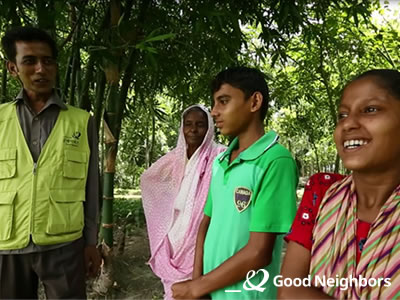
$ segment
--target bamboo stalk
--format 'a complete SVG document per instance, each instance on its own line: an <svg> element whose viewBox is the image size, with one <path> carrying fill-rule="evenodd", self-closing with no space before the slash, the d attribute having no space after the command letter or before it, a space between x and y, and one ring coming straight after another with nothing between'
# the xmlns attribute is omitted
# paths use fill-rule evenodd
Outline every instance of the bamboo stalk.
<svg viewBox="0 0 400 300"><path fill-rule="evenodd" d="M7 99L7 72L6 63L3 63L2 72L1 89L1 94L0 103L5 103Z"/></svg>

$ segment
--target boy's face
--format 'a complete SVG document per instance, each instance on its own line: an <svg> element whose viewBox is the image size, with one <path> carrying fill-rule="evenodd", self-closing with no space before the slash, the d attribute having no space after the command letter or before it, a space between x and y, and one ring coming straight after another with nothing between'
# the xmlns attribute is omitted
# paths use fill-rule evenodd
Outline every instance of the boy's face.
<svg viewBox="0 0 400 300"><path fill-rule="evenodd" d="M213 94L214 104L211 114L215 121L217 127L223 135L232 136L237 136L246 131L249 125L252 121L254 117L252 110L252 102L250 98L246 99L243 91L228 84L223 84L219 90Z"/></svg>
<svg viewBox="0 0 400 300"><path fill-rule="evenodd" d="M35 95L50 95L54 86L55 86L57 69L57 64L50 47L47 43L41 42L32 42L16 41L16 53L15 62L9 61L7 65L12 76L19 78L28 96Z"/></svg>

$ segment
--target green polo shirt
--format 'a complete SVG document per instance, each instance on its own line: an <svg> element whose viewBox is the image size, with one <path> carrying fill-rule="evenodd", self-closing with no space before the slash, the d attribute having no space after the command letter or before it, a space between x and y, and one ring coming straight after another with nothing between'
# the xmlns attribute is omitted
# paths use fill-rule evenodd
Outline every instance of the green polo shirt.
<svg viewBox="0 0 400 300"><path fill-rule="evenodd" d="M273 251L272 262L264 268L269 272L269 279L267 283L263 284L264 292L245 290L243 284L245 280L211 293L212 299L267 299L276 298L276 289L273 285L273 277L279 274L283 235L289 231L296 212L296 189L298 181L298 174L296 164L288 150L281 145L277 143L278 135L271 130L239 155L233 162L229 164L230 155L232 151L238 147L238 138L234 140L226 151L217 156L213 164L212 175L207 202L204 209L204 213L211 218L204 245L204 274L210 272L236 253L248 243L250 232L264 232L279 233L276 239ZM263 281L264 273L260 272L250 280L255 285ZM235 290L238 292L226 292L226 290Z"/></svg>

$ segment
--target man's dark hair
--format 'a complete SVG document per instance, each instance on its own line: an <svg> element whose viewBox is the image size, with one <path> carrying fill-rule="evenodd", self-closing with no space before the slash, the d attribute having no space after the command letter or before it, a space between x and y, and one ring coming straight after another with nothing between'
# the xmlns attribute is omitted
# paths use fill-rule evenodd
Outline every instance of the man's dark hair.
<svg viewBox="0 0 400 300"><path fill-rule="evenodd" d="M258 69L241 66L242 67L232 67L220 72L211 83L211 89L212 95L219 90L223 84L228 84L232 86L241 90L245 95L246 100L256 92L260 92L263 97L263 101L260 110L260 117L263 121L267 113L268 108L269 96L269 91L268 86L265 80L265 75L260 71Z"/></svg>
<svg viewBox="0 0 400 300"><path fill-rule="evenodd" d="M9 30L7 30L1 40L1 43L7 59L15 63L16 61L16 42L20 41L27 42L42 42L48 44L51 49L53 57L57 58L58 53L56 43L50 35L44 31L38 28L27 26L22 27L14 27Z"/></svg>
<svg viewBox="0 0 400 300"><path fill-rule="evenodd" d="M371 78L375 79L376 84L389 92L393 96L400 101L400 72L396 70L392 69L374 69L365 72L358 76L346 85L346 87L351 83L360 79Z"/></svg>

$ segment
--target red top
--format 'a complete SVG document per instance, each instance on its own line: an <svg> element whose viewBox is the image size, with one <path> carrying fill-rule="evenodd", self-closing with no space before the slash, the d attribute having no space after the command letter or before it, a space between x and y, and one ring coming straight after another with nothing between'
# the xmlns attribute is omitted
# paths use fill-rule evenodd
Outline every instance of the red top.
<svg viewBox="0 0 400 300"><path fill-rule="evenodd" d="M330 173L318 173L311 176L305 187L303 196L291 229L287 236L285 237L286 241L294 241L311 251L312 243L312 231L314 227L320 204L328 188L335 182L344 178L344 176L342 175ZM370 223L365 222L357 219L356 239L358 244L356 258L358 264L358 262L370 228Z"/></svg>

